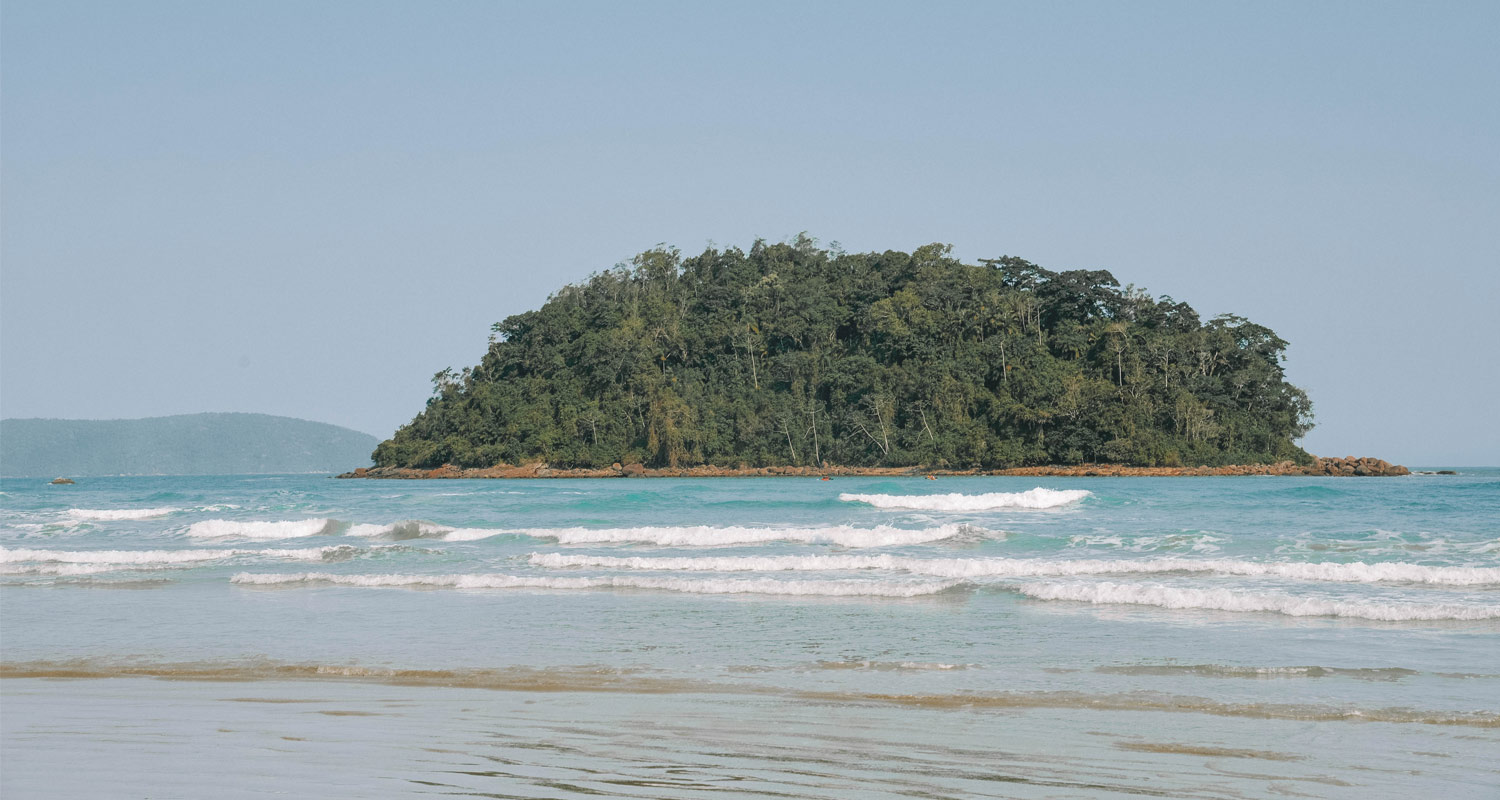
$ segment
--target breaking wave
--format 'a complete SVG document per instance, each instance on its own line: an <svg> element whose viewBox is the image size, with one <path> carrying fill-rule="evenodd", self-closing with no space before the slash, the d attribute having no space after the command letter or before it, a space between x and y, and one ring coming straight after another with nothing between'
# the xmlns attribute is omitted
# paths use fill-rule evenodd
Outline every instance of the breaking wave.
<svg viewBox="0 0 1500 800"><path fill-rule="evenodd" d="M518 576L499 574L404 575L400 574L346 575L314 572L310 573L238 573L230 579L235 584L265 586L307 584L331 584L340 586L474 589L510 589L515 588L560 589L636 588L700 594L750 594L806 596L866 596L908 598L939 593L960 585L960 581L879 581L857 580L829 581L784 581L768 579L692 579L636 577L589 577L571 578Z"/></svg>
<svg viewBox="0 0 1500 800"><path fill-rule="evenodd" d="M1365 681L1393 682L1418 675L1419 671L1398 667L1368 668L1344 668L1313 665L1301 666L1253 666L1206 664L1142 664L1095 667L1096 673L1138 676L1151 676L1175 678L1184 676L1218 678L1259 679L1345 677Z"/></svg>
<svg viewBox="0 0 1500 800"><path fill-rule="evenodd" d="M251 539L270 540L296 538L333 533L340 524L336 520L323 518L283 521L238 521L214 519L193 523L186 531L188 536L203 538L218 538L239 537Z"/></svg>
<svg viewBox="0 0 1500 800"><path fill-rule="evenodd" d="M841 661L819 661L812 664L810 668L821 670L837 670L893 672L956 671L969 669L972 665L957 663L931 662L859 660L843 660ZM809 667L793 667L804 669Z"/></svg>
<svg viewBox="0 0 1500 800"><path fill-rule="evenodd" d="M869 569L901 570L920 575L960 579L991 577L1035 577L1120 574L1207 573L1242 576L1264 576L1313 581L1370 583L1379 582L1400 582L1455 586L1500 584L1500 568L1464 567L1437 567L1405 563L1265 563L1226 559L1161 558L1131 561L1113 560L1061 560L996 558L974 559L936 559L881 555L843 555L700 557L619 557L533 553L529 557L530 564L550 568L573 567L739 572L864 570Z"/></svg>
<svg viewBox="0 0 1500 800"><path fill-rule="evenodd" d="M833 526L811 528L727 527L700 526L623 528L617 529L557 528L511 530L461 529L449 532L443 538L448 541L465 541L506 534L552 539L562 544L642 543L655 545L700 547L778 542L825 543L849 547L875 547L918 544L957 538L994 538L996 533L967 525L946 525L932 528L907 529L884 526L869 528Z"/></svg>
<svg viewBox="0 0 1500 800"><path fill-rule="evenodd" d="M496 536L517 533L512 531L495 529L463 528L446 531L441 537L445 541L459 542L464 541L475 541Z"/></svg>
<svg viewBox="0 0 1500 800"><path fill-rule="evenodd" d="M0 563L9 564L27 562L59 564L84 564L107 565L113 569L131 566L192 564L238 557L261 557L300 561L337 561L351 557L359 552L357 548L346 546L294 549L206 549L184 550L104 550L76 551L0 548Z"/></svg>
<svg viewBox="0 0 1500 800"><path fill-rule="evenodd" d="M436 538L451 532L453 529L421 520L406 520L387 525L365 524L353 524L345 533L349 536L389 539L398 541L419 538Z"/></svg>
<svg viewBox="0 0 1500 800"><path fill-rule="evenodd" d="M50 562L46 563L0 563L0 576L14 577L29 576L83 576L122 571L149 571L182 568L182 565L160 564L66 563Z"/></svg>
<svg viewBox="0 0 1500 800"><path fill-rule="evenodd" d="M1103 604L1147 605L1172 609L1186 609L1276 613L1291 616L1326 616L1391 621L1480 620L1500 618L1500 605L1476 605L1380 602L1303 597L1271 592L1245 592L1220 589L1199 589L1149 585L1101 582L1097 583L1053 583L1015 586L1014 590L1025 596L1042 600L1059 600Z"/></svg>
<svg viewBox="0 0 1500 800"><path fill-rule="evenodd" d="M183 509L172 507L162 507L160 508L132 509L68 509L64 514L69 518L76 521L113 521L138 520L162 517Z"/></svg>
<svg viewBox="0 0 1500 800"><path fill-rule="evenodd" d="M1105 534L1086 534L1069 536L1068 548L1121 550L1140 553L1170 551L1202 553L1215 553L1221 551L1221 545L1228 541L1226 537L1203 531L1183 531L1174 533L1149 535Z"/></svg>
<svg viewBox="0 0 1500 800"><path fill-rule="evenodd" d="M1076 502L1090 495L1087 490L1054 490L1038 487L1024 492L968 495L958 493L926 495L840 494L839 499L846 502L860 502L885 510L966 511L981 511L1011 509L1050 509Z"/></svg>

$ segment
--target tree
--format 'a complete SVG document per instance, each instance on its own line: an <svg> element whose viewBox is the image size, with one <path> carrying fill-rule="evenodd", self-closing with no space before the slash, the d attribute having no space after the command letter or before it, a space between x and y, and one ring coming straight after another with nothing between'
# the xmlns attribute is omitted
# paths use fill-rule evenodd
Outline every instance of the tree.
<svg viewBox="0 0 1500 800"><path fill-rule="evenodd" d="M925 245L912 252L844 253L802 235L789 244L757 241L747 250L710 248L691 258L663 245L555 293L542 307L496 322L482 357L475 367L437 372L426 408L375 450L380 466L475 466L545 460L560 466L596 466L618 461L670 466L704 463L1005 466L1108 460L1139 464L1259 462L1310 458L1294 444L1311 426L1311 402L1284 378L1285 342L1268 328L1228 314L1203 323L1190 305L1120 284L1106 270L1051 271L1011 255L965 266L943 244Z"/></svg>

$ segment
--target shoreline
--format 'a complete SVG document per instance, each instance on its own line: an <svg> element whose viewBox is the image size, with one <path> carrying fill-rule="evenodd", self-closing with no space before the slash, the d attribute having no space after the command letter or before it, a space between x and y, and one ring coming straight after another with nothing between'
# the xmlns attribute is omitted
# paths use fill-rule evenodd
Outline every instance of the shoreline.
<svg viewBox="0 0 1500 800"><path fill-rule="evenodd" d="M1410 475L1408 468L1372 457L1316 458L1310 466L1287 461L1270 464L1229 465L1216 467L1142 467L1114 464L1055 465L987 470L957 470L920 467L774 466L766 468L706 466L651 468L638 464L615 464L606 468L553 468L542 461L520 466L503 465L481 468L460 468L450 465L429 469L390 467L360 468L335 476L340 479L383 479L406 480L449 479L667 478L700 477L931 477L996 476L1059 477L1191 477L1280 476L1379 477Z"/></svg>

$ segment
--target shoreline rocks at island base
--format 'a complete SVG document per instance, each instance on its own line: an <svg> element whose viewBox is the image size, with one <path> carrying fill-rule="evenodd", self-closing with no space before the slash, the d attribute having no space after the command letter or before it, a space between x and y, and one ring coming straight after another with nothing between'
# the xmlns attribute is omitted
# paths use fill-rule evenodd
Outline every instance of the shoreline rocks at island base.
<svg viewBox="0 0 1500 800"><path fill-rule="evenodd" d="M1314 464L1306 468L1310 475L1345 476L1355 476L1359 477L1370 476L1380 477L1387 476L1401 476L1410 474L1410 470L1404 466L1391 464L1383 460L1369 457L1361 458L1347 456L1343 458L1316 458Z"/></svg>
<svg viewBox="0 0 1500 800"><path fill-rule="evenodd" d="M1291 461L1268 464L1233 465L1214 467L1141 467L1111 464L1090 464L1024 467L995 470L959 470L900 467L785 466L753 467L742 464L733 468L708 465L685 467L650 468L638 463L612 465L606 468L553 468L543 461L517 466L504 464L483 468L460 468L450 465L429 469L390 467L362 468L336 476L342 478L394 479L489 479L675 477L836 477L984 476L1090 477L1312 476L1353 477L1407 476L1411 472L1405 467L1374 458L1351 458L1316 458L1312 465L1300 465Z"/></svg>

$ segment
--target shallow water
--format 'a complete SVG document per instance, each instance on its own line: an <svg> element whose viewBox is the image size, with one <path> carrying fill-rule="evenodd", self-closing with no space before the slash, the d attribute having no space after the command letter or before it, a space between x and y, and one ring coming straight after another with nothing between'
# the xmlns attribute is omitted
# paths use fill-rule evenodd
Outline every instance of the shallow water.
<svg viewBox="0 0 1500 800"><path fill-rule="evenodd" d="M396 791L531 797L585 796L702 797L707 792L794 797L941 796L1496 796L1500 705L1500 470L1465 470L1463 475L1384 479L1272 478L671 479L570 481L341 481L302 476L89 479L71 487L11 479L0 484L0 787L6 796L309 794L380 797ZM203 772L205 758L230 771Z"/></svg>

